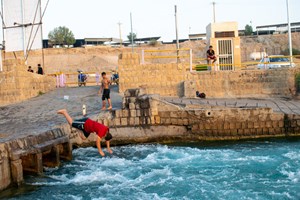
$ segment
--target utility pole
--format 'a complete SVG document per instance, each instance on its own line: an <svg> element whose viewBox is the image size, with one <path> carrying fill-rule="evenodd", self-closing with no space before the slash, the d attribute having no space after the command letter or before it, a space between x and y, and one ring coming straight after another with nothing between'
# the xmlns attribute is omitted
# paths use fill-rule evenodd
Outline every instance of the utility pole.
<svg viewBox="0 0 300 200"><path fill-rule="evenodd" d="M122 23L120 22L118 23L119 27L119 31L120 41L120 47L122 47L122 36L121 27Z"/></svg>
<svg viewBox="0 0 300 200"><path fill-rule="evenodd" d="M175 22L176 36L176 43L177 51L179 49L179 45L178 30L178 25L177 10L177 5L175 5Z"/></svg>
<svg viewBox="0 0 300 200"><path fill-rule="evenodd" d="M215 8L216 3L214 2L212 2L213 8L213 23L216 23Z"/></svg>
<svg viewBox="0 0 300 200"><path fill-rule="evenodd" d="M132 17L132 13L130 13L130 17L131 27L131 41L132 49L132 53L134 53L133 40L133 30Z"/></svg>
<svg viewBox="0 0 300 200"><path fill-rule="evenodd" d="M290 66L292 66L293 59L292 55L293 57L292 46L292 42L291 27L290 21L289 8L289 0L286 0L287 11L287 15L288 29L288 36L289 46L290 62Z"/></svg>

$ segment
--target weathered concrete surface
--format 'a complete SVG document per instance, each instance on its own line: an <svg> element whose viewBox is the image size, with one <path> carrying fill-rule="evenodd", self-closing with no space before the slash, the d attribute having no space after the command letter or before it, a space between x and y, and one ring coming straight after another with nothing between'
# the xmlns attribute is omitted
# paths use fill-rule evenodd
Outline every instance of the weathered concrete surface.
<svg viewBox="0 0 300 200"><path fill-rule="evenodd" d="M95 135L91 134L87 141L82 141L78 135L78 131L71 129L62 116L56 114L56 110L66 107L74 118L82 116L81 104L86 104L88 113L90 117L110 126L114 138L112 144L117 145L148 142L162 142L196 140L222 140L294 136L300 133L299 129L300 119L296 112L292 112L292 105L298 106L299 102L293 99L293 104L289 104L290 99L274 99L260 100L259 108L253 108L253 99L227 100L224 107L221 99L202 99L161 98L157 95L145 95L143 91L133 90L126 92L123 101L117 92L117 88L112 88L113 111L101 111L101 99L97 94L99 87L87 87L85 88L71 88L59 89L25 102L4 107L0 107L0 123L1 127L0 150L0 173L1 181L0 190L7 187L13 183L18 185L23 183L23 173L30 173L41 174L44 166L58 166L60 158L70 159L70 143L80 146L95 145ZM269 105L277 106L277 112L273 112ZM64 100L64 96L69 96L69 100ZM217 106L209 102L218 102ZM244 102L248 105L240 105ZM236 103L233 101L242 101Z"/></svg>
<svg viewBox="0 0 300 200"><path fill-rule="evenodd" d="M72 159L72 145L70 142L71 137L69 125L65 125L66 121L63 116L57 115L56 110L63 108L67 108L73 117L82 117L82 104L86 104L89 117L99 112L101 108L101 102L100 98L97 94L99 87L86 87L82 88L70 88L58 89L46 94L21 103L0 107L0 191L12 185L21 185L23 182L23 173L43 174L43 166L52 167L59 166L61 159L68 160ZM122 99L115 93L111 95L115 100L113 105L119 106L121 102L116 105L115 101ZM68 96L68 100L64 100L64 96ZM113 88L114 92L117 89Z"/></svg>
<svg viewBox="0 0 300 200"><path fill-rule="evenodd" d="M3 70L0 74L0 105L5 105L18 102L23 101L28 99L50 91L56 88L56 82L55 78L34 73L27 72L27 67L24 60L17 60L5 60L3 63Z"/></svg>
<svg viewBox="0 0 300 200"><path fill-rule="evenodd" d="M268 104L276 102L276 100L262 100L260 101L269 102L259 107L251 106L251 100L249 100L250 107L244 106L236 107L229 103L224 106L220 105L212 105L203 103L201 99L195 99L161 98L157 95L145 95L143 91L127 90L124 97L123 102L122 109L111 111L113 112L101 112L97 119L102 123L109 126L114 137L111 144L124 144L146 142L166 142L200 140L200 141L207 140L232 140L279 137L289 137L300 136L300 115L291 112L283 113L284 107L278 107L278 112L274 112L272 108L268 108ZM78 134L75 132L70 134L74 142L81 146L90 145L94 145L95 138L92 134L86 141L78 140ZM277 101L285 101L282 99L277 99ZM296 100L294 104L300 104ZM279 103L274 105L281 105Z"/></svg>
<svg viewBox="0 0 300 200"><path fill-rule="evenodd" d="M48 93L21 103L0 107L0 143L21 137L32 135L37 135L42 132L50 130L60 124L66 123L66 121L63 117L56 114L57 109L67 108L71 116L75 118L82 117L82 105L86 103L88 116L96 115L100 112L102 104L101 99L97 94L99 87L95 86L96 87L67 88L63 88L57 89ZM113 102L113 107L117 108L121 108L121 97L117 92L117 88L113 86L111 95ZM65 100L63 96L68 96L69 100Z"/></svg>
<svg viewBox="0 0 300 200"><path fill-rule="evenodd" d="M248 70L226 71L212 71L196 72L190 73L188 64L180 63L155 64L141 63L140 54L122 53L119 58L120 92L124 93L127 89L140 87L145 88L148 94L159 94L163 96L186 97L194 97L197 90L206 93L207 97L220 98L255 98L284 97L293 97L297 95L297 91L296 78L300 72L300 67L290 68L283 68L271 70ZM192 83L187 85L185 82Z"/></svg>

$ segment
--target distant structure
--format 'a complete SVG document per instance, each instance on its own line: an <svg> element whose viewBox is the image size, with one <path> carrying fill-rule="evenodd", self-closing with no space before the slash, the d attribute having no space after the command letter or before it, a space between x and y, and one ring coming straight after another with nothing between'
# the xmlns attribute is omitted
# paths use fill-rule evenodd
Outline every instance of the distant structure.
<svg viewBox="0 0 300 200"><path fill-rule="evenodd" d="M207 32L207 50L210 45L212 45L215 51L217 57L217 61L220 66L220 70L234 70L235 67L241 65L241 59L240 38L238 32L238 23L236 22L223 22L221 23L213 23L209 24L206 28Z"/></svg>
<svg viewBox="0 0 300 200"><path fill-rule="evenodd" d="M5 51L9 52L16 51L24 51L24 58L26 59L29 51L35 49L42 49L42 21L41 0L2 0L1 3L2 8L3 40L3 44Z"/></svg>
<svg viewBox="0 0 300 200"><path fill-rule="evenodd" d="M205 40L206 38L206 33L200 33L196 34L189 34L189 40L193 41L196 40Z"/></svg>
<svg viewBox="0 0 300 200"><path fill-rule="evenodd" d="M120 46L121 44L121 40L118 38L85 38L83 39L76 39L76 41L73 47L77 47L94 46L107 46L105 45L112 46ZM148 44L152 41L156 41L160 39L162 37L147 37L145 38L136 38L134 41L135 44L138 45L144 44ZM48 39L44 39L46 40L43 40L43 48L52 48L59 47L59 46L54 44L50 44ZM129 41L122 41L122 45L127 46L131 45L131 42Z"/></svg>
<svg viewBox="0 0 300 200"><path fill-rule="evenodd" d="M264 25L260 26L256 26L256 35L276 34L284 34L288 32L288 24L286 23L281 23L283 24ZM291 23L291 32L300 32L300 22L293 22L295 23Z"/></svg>

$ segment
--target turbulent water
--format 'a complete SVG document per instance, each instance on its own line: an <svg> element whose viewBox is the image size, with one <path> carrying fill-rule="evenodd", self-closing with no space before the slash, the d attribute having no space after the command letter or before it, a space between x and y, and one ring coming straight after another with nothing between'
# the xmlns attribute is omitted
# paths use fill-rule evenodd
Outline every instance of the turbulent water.
<svg viewBox="0 0 300 200"><path fill-rule="evenodd" d="M62 167L53 169L46 169L45 177L30 177L26 179L27 190L10 197L10 199L79 199L107 199L111 200L136 199L230 199L300 199L300 141L295 142L281 141L257 142L252 141L235 144L211 145L190 144L180 145L138 145L113 148L114 155L103 158L99 157L97 149L93 148L79 149L74 150L74 161L64 163Z"/></svg>

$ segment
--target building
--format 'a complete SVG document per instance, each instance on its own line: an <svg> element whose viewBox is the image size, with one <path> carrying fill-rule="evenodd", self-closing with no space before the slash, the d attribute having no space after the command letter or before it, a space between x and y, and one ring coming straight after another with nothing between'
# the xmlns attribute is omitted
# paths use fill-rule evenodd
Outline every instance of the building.
<svg viewBox="0 0 300 200"><path fill-rule="evenodd" d="M258 35L275 34L283 34L288 32L288 25L287 23L284 23L280 24L276 24L268 25L256 26L256 33L254 34ZM293 22L295 23L291 23L291 32L300 32L300 22Z"/></svg>
<svg viewBox="0 0 300 200"><path fill-rule="evenodd" d="M72 47L76 47L93 46L111 45L117 44L115 43L120 43L120 39L114 38L85 38L83 39L77 39ZM58 46L58 44L51 44L48 39L44 39L43 42L43 48L52 48Z"/></svg>
<svg viewBox="0 0 300 200"><path fill-rule="evenodd" d="M189 34L189 40L205 40L206 38L206 33L201 33L197 34Z"/></svg>

